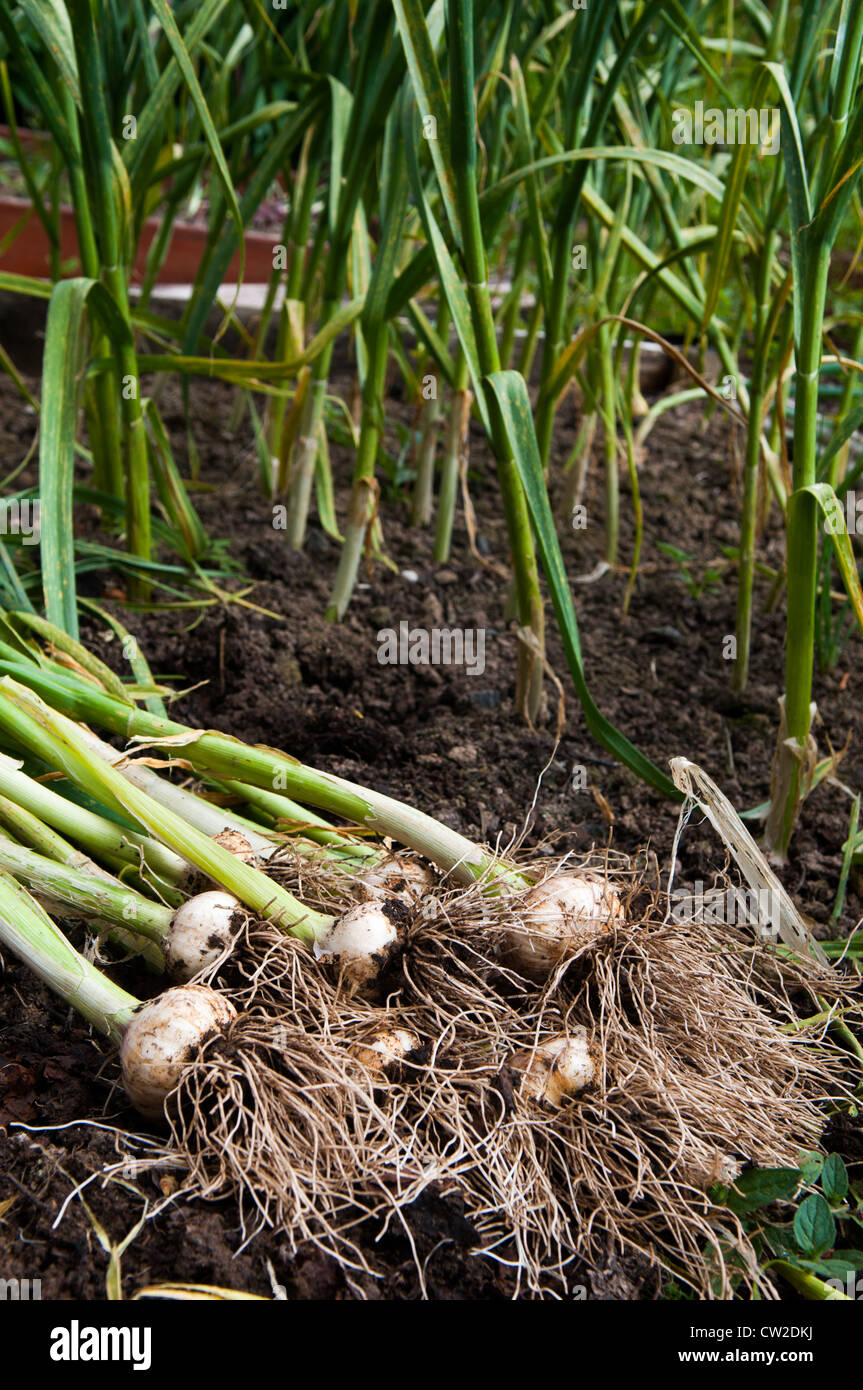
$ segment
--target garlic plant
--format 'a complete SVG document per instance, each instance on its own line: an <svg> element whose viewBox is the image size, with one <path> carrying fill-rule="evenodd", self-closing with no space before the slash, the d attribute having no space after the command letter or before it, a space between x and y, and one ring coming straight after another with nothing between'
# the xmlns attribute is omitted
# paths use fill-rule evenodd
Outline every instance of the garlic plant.
<svg viewBox="0 0 863 1390"><path fill-rule="evenodd" d="M547 978L565 958L588 948L625 921L624 909L617 893L608 883L593 875L568 872L549 877L526 894L512 928L505 934L503 948L507 962L531 979L542 981Z"/></svg>
<svg viewBox="0 0 863 1390"><path fill-rule="evenodd" d="M546 1038L531 1050L525 1049L511 1055L507 1060L507 1065L519 1078L519 1093L527 1099L557 1107L576 1096L595 1081L597 1073L596 1051L584 1027L579 1026L570 1032Z"/></svg>

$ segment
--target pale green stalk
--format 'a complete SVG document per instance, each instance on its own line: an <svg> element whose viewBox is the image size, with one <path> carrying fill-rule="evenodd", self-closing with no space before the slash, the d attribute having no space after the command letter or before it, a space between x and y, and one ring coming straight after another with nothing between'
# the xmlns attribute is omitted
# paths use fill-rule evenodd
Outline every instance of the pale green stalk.
<svg viewBox="0 0 863 1390"><path fill-rule="evenodd" d="M171 925L173 914L171 909L150 900L107 876L94 875L44 857L31 850L16 845L4 837L0 837L0 869L24 883L31 892L46 895L74 909L76 915L91 914L100 920L114 923L137 935L161 944Z"/></svg>
<svg viewBox="0 0 863 1390"><path fill-rule="evenodd" d="M259 870L245 863L125 779L122 774L88 752L76 724L44 703L25 688L5 678L0 683L4 698L0 698L0 723L24 745L43 755L49 747L52 763L62 769L77 785L100 796L134 819L261 916L273 921L304 941L323 935L333 920L308 908Z"/></svg>
<svg viewBox="0 0 863 1390"><path fill-rule="evenodd" d="M436 563L444 563L449 559L461 469L466 467L472 395L468 386L469 375L466 358L460 349L457 359L455 385L450 401L450 412L445 435L438 506L438 516L433 556Z"/></svg>
<svg viewBox="0 0 863 1390"><path fill-rule="evenodd" d="M616 564L618 556L619 526L619 491L618 446L616 423L616 407L617 391L614 373L614 357L611 325L605 323L599 332L600 375L602 384L601 409L603 428L605 471L605 559L610 566Z"/></svg>
<svg viewBox="0 0 863 1390"><path fill-rule="evenodd" d="M12 951L57 994L101 1032L118 1043L139 1005L139 1001L111 981L73 948L35 899L7 873L0 873L0 943Z"/></svg>
<svg viewBox="0 0 863 1390"><path fill-rule="evenodd" d="M432 520L434 492L434 477L439 427L442 414L442 402L438 392L423 402L418 429L417 468L411 499L411 520L413 525L426 528Z"/></svg>
<svg viewBox="0 0 863 1390"><path fill-rule="evenodd" d="M187 874L188 866L183 859L149 837L141 835L76 804L20 771L11 759L0 755L0 794L72 841L83 846L89 853L117 867L128 865L140 866L142 859L152 872L169 884L176 884Z"/></svg>
<svg viewBox="0 0 863 1390"><path fill-rule="evenodd" d="M787 851L801 799L805 795L811 719L818 548L818 505L812 494L802 490L816 483L818 397L824 312L830 263L830 249L822 244L809 261L805 285L796 289L803 301L802 332L796 349L793 490L789 499L786 549L787 587L786 669L784 718L785 724L774 770L773 802L765 831L768 845L783 857Z"/></svg>
<svg viewBox="0 0 863 1390"><path fill-rule="evenodd" d="M424 402L420 418L419 433L420 440L417 455L417 475L414 484L411 502L411 520L414 525L424 527L430 524L433 512L434 476L439 426L443 411L441 384L436 375L436 388L434 396ZM440 296L435 328L440 339L446 344L450 325L449 312L445 297Z"/></svg>
<svg viewBox="0 0 863 1390"><path fill-rule="evenodd" d="M382 403L386 370L388 342L388 327L386 323L377 323L368 336L369 361L363 391L363 414L358 451L353 476L350 506L345 528L345 537L326 617L332 620L340 620L344 615L353 592L360 562L367 542L369 527L375 510L374 469L382 427Z"/></svg>
<svg viewBox="0 0 863 1390"><path fill-rule="evenodd" d="M36 815L17 804L5 796L0 796L0 823L16 841L29 846L40 854L61 863L95 867L95 862L76 848L66 839L48 826Z"/></svg>

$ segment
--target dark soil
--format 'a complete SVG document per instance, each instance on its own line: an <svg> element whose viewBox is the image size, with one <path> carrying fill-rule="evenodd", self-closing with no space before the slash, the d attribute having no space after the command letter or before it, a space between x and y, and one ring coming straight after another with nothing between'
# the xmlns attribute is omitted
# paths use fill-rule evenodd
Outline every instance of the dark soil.
<svg viewBox="0 0 863 1390"><path fill-rule="evenodd" d="M248 415L233 436L228 427L234 398L216 382L192 389L193 429L201 461L201 486L192 494L209 534L229 541L229 553L254 586L245 603L149 614L114 609L138 638L155 674L185 689L177 717L271 746L415 804L471 837L507 842L521 833L544 854L608 842L627 852L648 844L667 861L677 810L615 763L587 734L550 614L549 658L566 691L566 725L559 747L554 742L554 693L548 722L533 732L513 715L516 639L504 616L505 585L471 554L459 513L452 558L444 567L431 562L431 537L409 527L404 500L382 499L385 546L395 570L380 563L363 575L348 616L338 627L322 619L338 558L338 546L315 524L302 554L290 552L259 488ZM590 690L601 710L662 767L677 753L698 761L742 809L766 799L783 677L783 605L765 612L769 581L758 580L750 682L744 695L734 695L722 644L735 627L733 574L722 568L722 547L736 545L740 499L730 424L690 406L667 417L654 429L640 473L645 535L641 574L624 619L625 570L583 583L602 556L603 524L599 465L590 480L587 530L559 527L578 612ZM114 1133L72 1123L84 1117L136 1129L88 1032L10 959L4 970L0 1043L0 1222L0 1275L42 1278L42 1297L103 1299L108 1259L83 1201L116 1244L170 1189L171 1175L137 1179L134 1189L96 1178L52 1226L70 1189L117 1159ZM121 1259L124 1293L165 1280L210 1283L272 1297L267 1261L288 1298L417 1298L419 1287L408 1241L395 1233L369 1250L383 1277L350 1282L333 1262L312 1249L291 1260L281 1237L260 1238L238 1254L237 1210L228 1202L169 1206L144 1226ZM863 913L859 883L852 877L838 932L829 926L851 806L847 790L863 786L863 717L856 698L863 680L863 645L852 639L831 670L816 677L820 749L847 749L837 783L820 785L806 805L783 880L821 935L847 934ZM505 1299L514 1293L506 1267L468 1256L473 1235L453 1196L440 1195L412 1210L412 1229L431 1298ZM486 630L485 669L478 675L457 667L380 665L377 632L408 625ZM505 563L506 538L491 460L478 429L473 426L471 488L482 556ZM605 1270L575 1272L596 1298L655 1298L658 1284L637 1262L610 1261ZM7 382L0 382L0 451L9 471L32 440L34 421ZM723 851L711 830L692 823L681 846L683 877L708 881L723 864ZM170 388L160 401L180 464L187 465L180 393ZM566 401L557 422L555 480L575 438L575 407ZM111 606L122 593L119 573L82 578L81 589ZM762 536L759 558L775 569L782 566L782 530L774 515ZM84 637L118 671L124 665L118 642L91 623ZM344 515L351 452L332 445L340 517ZM835 1146L860 1163L860 1131L847 1124L833 1129ZM621 555L632 555L632 508L622 480ZM687 584L658 541L698 557ZM7 331L0 334L18 364L35 371L25 339L19 355ZM79 534L98 539L94 514L79 510ZM390 415L409 423L412 410L393 392ZM347 397L352 378L345 362L333 383ZM700 585L709 566L721 571L717 581Z"/></svg>

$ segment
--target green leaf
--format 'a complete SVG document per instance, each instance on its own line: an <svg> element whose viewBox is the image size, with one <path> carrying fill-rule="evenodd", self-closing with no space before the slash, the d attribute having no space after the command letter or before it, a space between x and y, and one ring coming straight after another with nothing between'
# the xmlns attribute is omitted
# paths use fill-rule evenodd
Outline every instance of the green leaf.
<svg viewBox="0 0 863 1390"><path fill-rule="evenodd" d="M350 91L330 74L329 79L331 98L331 142L330 181L328 205L328 224L332 235L336 228L342 181L342 167L346 133L350 119L353 97Z"/></svg>
<svg viewBox="0 0 863 1390"><path fill-rule="evenodd" d="M717 308L722 289L727 280L728 265L736 228L738 214L748 173L753 146L746 140L736 146L727 180L717 226L716 244L711 248L707 279L705 285L705 301L702 316L702 329L706 329ZM759 104L756 99L753 104L756 108Z"/></svg>
<svg viewBox="0 0 863 1390"><path fill-rule="evenodd" d="M796 290L793 301L795 330L795 341L800 343L803 308L803 288L806 278L805 230L812 221L812 205L801 135L794 100L782 64L770 62L764 65L776 81L782 106L781 121L781 141L790 209L792 263Z"/></svg>
<svg viewBox="0 0 863 1390"><path fill-rule="evenodd" d="M798 1157L798 1164L800 1171L800 1181L802 1186L812 1186L818 1181L823 1167L824 1159L823 1154L816 1150L803 1150Z"/></svg>
<svg viewBox="0 0 863 1390"><path fill-rule="evenodd" d="M228 207L238 235L241 259L238 280L242 280L244 264L243 219L229 170L222 149L220 141L188 52L167 0L150 0L153 6L178 66L202 127Z"/></svg>
<svg viewBox="0 0 863 1390"><path fill-rule="evenodd" d="M484 207L506 197L522 182L533 175L568 165L612 161L630 162L637 166L649 164L665 172L676 175L720 201L725 191L722 181L703 166L672 151L655 148L631 148L612 145L581 148L543 157L507 175L491 188L484 192L482 202Z"/></svg>
<svg viewBox="0 0 863 1390"><path fill-rule="evenodd" d="M105 690L127 703L128 699L126 691L120 679L98 658L87 650L83 645L52 623L28 612L21 612L9 615L12 620L37 633L43 640L68 656L82 669L98 680Z"/></svg>
<svg viewBox="0 0 863 1390"><path fill-rule="evenodd" d="M49 299L53 287L46 281L9 272L0 272L0 290L5 290L15 294L24 294L30 297L41 299Z"/></svg>
<svg viewBox="0 0 863 1390"><path fill-rule="evenodd" d="M229 381L238 385L254 386L258 383L275 383L297 375L303 366L313 362L326 346L357 318L363 310L364 299L356 298L341 306L319 331L299 356L287 362L208 357L187 356L179 354L138 354L139 372L175 371L185 375L197 375Z"/></svg>
<svg viewBox="0 0 863 1390"><path fill-rule="evenodd" d="M541 209L538 180L535 173L527 177L525 190L527 198L530 229L540 288L540 297L543 304L548 304L552 269L547 237ZM524 75L517 57L514 53L510 58L510 67L516 123L523 149L529 153L535 146L535 138L532 126Z"/></svg>
<svg viewBox="0 0 863 1390"><path fill-rule="evenodd" d="M380 208L382 224L371 276L366 294L362 317L362 323L366 344L370 342L372 333L381 330L386 322L386 307L404 234L404 220L407 208L409 185L405 173L403 151L395 119L391 137L385 141L381 189L387 196L381 200Z"/></svg>
<svg viewBox="0 0 863 1390"><path fill-rule="evenodd" d="M762 1169L756 1168L744 1172L735 1181L734 1186L726 1202L730 1209L740 1215L750 1213L775 1202L792 1200L800 1184L800 1171L795 1168L782 1168Z"/></svg>
<svg viewBox="0 0 863 1390"><path fill-rule="evenodd" d="M823 1166L821 1177L821 1184L823 1192L829 1202L842 1202L847 1195L849 1188L849 1181L846 1167L841 1157L837 1154L830 1154L826 1159Z"/></svg>
<svg viewBox="0 0 863 1390"><path fill-rule="evenodd" d="M73 482L79 379L78 352L85 335L85 311L88 304L102 321L115 347L132 340L130 330L110 293L102 284L84 276L59 281L52 290L48 311L43 359L43 392L40 429L39 472L42 509L41 528L41 548L46 615L50 621L76 639L78 634L74 571Z"/></svg>
<svg viewBox="0 0 863 1390"><path fill-rule="evenodd" d="M84 277L60 281L55 287L49 304L43 360L43 398L41 416L39 466L42 514L41 521L41 548L45 609L49 621L76 639L78 634L74 573L74 534L72 499L78 395L78 361L84 330L86 299L95 282Z"/></svg>
<svg viewBox="0 0 863 1390"><path fill-rule="evenodd" d="M832 186L826 191L820 208L815 218L812 230L814 239L832 247L857 187L863 168L863 102L858 101L852 123L846 130L835 166L830 172Z"/></svg>
<svg viewBox="0 0 863 1390"><path fill-rule="evenodd" d="M407 312L416 333L419 342L425 347L439 367L448 385L454 387L456 372L456 365L445 343L416 300L410 300L407 306Z"/></svg>
<svg viewBox="0 0 863 1390"><path fill-rule="evenodd" d="M49 81L36 62L28 45L24 43L12 18L9 6L0 3L0 30L23 74L23 84L30 98L39 108L45 123L58 145L68 165L76 164L78 157L65 117Z"/></svg>
<svg viewBox="0 0 863 1390"><path fill-rule="evenodd" d="M434 138L428 138L428 143L450 227L457 241L461 235L450 150L450 123L449 110L435 54L434 41L420 0L392 0L396 19L418 108L424 123L434 121Z"/></svg>
<svg viewBox="0 0 863 1390"><path fill-rule="evenodd" d="M46 48L56 63L61 77L75 102L81 100L71 21L62 0L19 0L19 5L40 35Z"/></svg>
<svg viewBox="0 0 863 1390"><path fill-rule="evenodd" d="M525 493L550 594L569 667L588 729L598 743L645 781L670 798L679 801L681 796L670 779L648 759L600 713L588 690L584 673L577 619L546 489L526 384L519 372L503 371L489 375L486 380L499 408L510 449Z"/></svg>
<svg viewBox="0 0 863 1390"><path fill-rule="evenodd" d="M624 248L633 255L636 261L651 273L673 297L690 317L700 322L702 315L702 304L686 283L668 269L666 264L631 229L624 227L621 240ZM582 191L581 200L590 212L600 219L606 227L613 227L616 220L615 212L590 185L586 184ZM675 256L682 254L678 251Z"/></svg>
<svg viewBox="0 0 863 1390"><path fill-rule="evenodd" d="M5 544L0 540L0 583L5 591L6 604L10 608L17 608L34 615L35 610L18 574L11 556Z"/></svg>
<svg viewBox="0 0 863 1390"><path fill-rule="evenodd" d="M350 244L351 276L351 288L355 297L362 297L365 302L371 275L371 246L364 205L360 199L357 204ZM357 371L360 388L364 385L368 364L368 356L362 324L355 327L355 340L357 360Z"/></svg>
<svg viewBox="0 0 863 1390"><path fill-rule="evenodd" d="M105 492L78 484L74 489L74 502L96 506L122 524L125 514L125 501ZM154 540L169 547L174 553L185 558L184 538L156 514L152 518L152 528ZM153 562L145 562L110 547L79 541L76 547L77 554L98 552L107 556L109 564L139 563L152 566L156 571L161 567ZM182 572L174 566L166 566L166 572Z"/></svg>
<svg viewBox="0 0 863 1390"><path fill-rule="evenodd" d="M800 1260L801 1264L808 1265L826 1277L845 1279L849 1273L855 1273L863 1268L863 1251L841 1249L835 1252L832 1258L813 1261Z"/></svg>
<svg viewBox="0 0 863 1390"><path fill-rule="evenodd" d="M830 483L822 482L799 489L793 496L807 493L815 499L824 517L824 529L833 542L842 578L859 626L863 632L863 593L850 538L847 529L842 505Z"/></svg>
<svg viewBox="0 0 863 1390"><path fill-rule="evenodd" d="M185 542L187 559L200 559L207 550L208 539L197 512L191 502L186 487L173 456L169 438L154 401L146 397L141 405L149 431L150 457L160 500L172 524Z"/></svg>
<svg viewBox="0 0 863 1390"><path fill-rule="evenodd" d="M772 1252L798 1259L798 1248L790 1225L786 1226L778 1226L767 1223L763 1224L759 1223L759 1228L765 1241Z"/></svg>
<svg viewBox="0 0 863 1390"><path fill-rule="evenodd" d="M640 265L653 274L690 317L700 322L702 315L702 300L694 296L690 288L667 268L667 264L658 256L629 228L624 225L620 243ZM602 155L611 158L637 158L645 151L626 151L614 146L603 150L576 151L537 161L509 176L481 194L480 203L481 212L491 220L493 206L509 196L510 187L518 184L535 171L571 160ZM431 248L423 247L413 258L394 286L389 303L389 317L395 316L422 289L432 269ZM585 184L581 192L581 200L590 212L608 227L613 227L617 220L616 213L590 184ZM723 185L714 176L705 174L701 167L670 154L661 155L666 167L678 160L691 178L696 177L706 192L721 199ZM691 247L675 251L670 260L700 249L694 242Z"/></svg>
<svg viewBox="0 0 863 1390"><path fill-rule="evenodd" d="M795 1215L793 1226L795 1238L802 1253L811 1256L818 1256L832 1248L836 1239L836 1231L835 1220L826 1200L821 1194L812 1194L802 1202Z"/></svg>
<svg viewBox="0 0 863 1390"><path fill-rule="evenodd" d="M819 476L824 477L827 473L831 462L845 444L863 425L863 404L852 410L837 424L828 446L821 457L819 465ZM844 495L863 469L863 457L849 471L838 489L838 495Z"/></svg>
<svg viewBox="0 0 863 1390"><path fill-rule="evenodd" d="M338 542L343 542L343 535L339 532L335 506L334 491L327 436L323 419L319 428L319 446L315 463L315 486L318 517L325 532Z"/></svg>

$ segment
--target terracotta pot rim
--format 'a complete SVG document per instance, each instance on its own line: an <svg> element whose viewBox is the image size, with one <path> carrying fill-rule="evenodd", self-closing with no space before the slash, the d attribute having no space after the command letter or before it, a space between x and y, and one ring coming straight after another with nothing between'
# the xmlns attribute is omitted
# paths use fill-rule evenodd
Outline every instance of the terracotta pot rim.
<svg viewBox="0 0 863 1390"><path fill-rule="evenodd" d="M37 278L50 278L50 242L28 198L0 195L0 241L29 212L31 217L25 232L14 239L0 258L0 270ZM194 282L200 260L208 239L208 227L176 221L166 259L157 278L157 284L186 284ZM268 283L273 267L273 249L279 242L279 232L248 230L244 235L245 257L244 284ZM60 257L64 264L77 258L78 250L73 208L63 205L60 210ZM161 218L149 218L144 223L131 279L133 285L143 280L149 248L161 225ZM225 273L225 281L235 281L239 278L240 258L236 253Z"/></svg>

